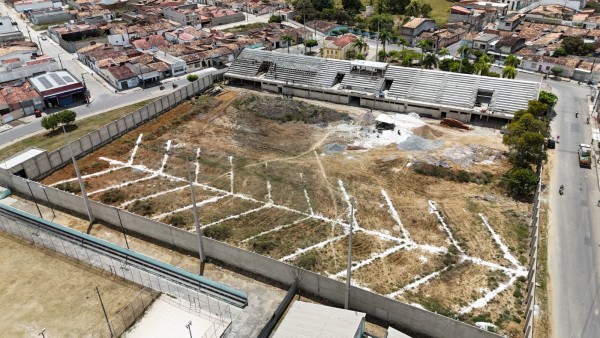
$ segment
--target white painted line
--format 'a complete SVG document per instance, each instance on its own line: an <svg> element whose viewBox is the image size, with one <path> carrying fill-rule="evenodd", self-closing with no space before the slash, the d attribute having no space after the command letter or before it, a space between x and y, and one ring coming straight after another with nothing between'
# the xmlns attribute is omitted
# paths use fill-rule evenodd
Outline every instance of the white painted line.
<svg viewBox="0 0 600 338"><path fill-rule="evenodd" d="M446 267L442 269L434 272L424 277L419 279L414 282L409 284L398 290L387 295L387 297L392 298L394 298L401 294L402 294L406 291L414 289L426 283L430 280L434 278L439 276L442 273L448 269L448 267Z"/></svg>
<svg viewBox="0 0 600 338"><path fill-rule="evenodd" d="M449 228L445 222L443 217L437 208L437 207L434 201L430 200L428 200L429 208L430 206L430 211L435 214L442 225L443 229L444 229L448 236L449 242L456 247L457 250L463 254L465 254L464 250L459 246L457 241L454 238Z"/></svg>
<svg viewBox="0 0 600 338"><path fill-rule="evenodd" d="M506 289L516 281L517 277L518 276L514 276L510 278L509 282L504 284L500 284L497 288L485 294L484 297L478 299L469 305L460 310L459 313L460 314L468 313L469 312L476 308L480 308L486 306L490 300L494 298L500 293Z"/></svg>
<svg viewBox="0 0 600 338"><path fill-rule="evenodd" d="M159 220L167 216L183 211L193 208L194 204L192 204L176 209L172 211L168 212L152 217L152 219L157 220ZM196 202L196 206L199 207L212 203L213 203L227 196L225 195L221 195L219 196L215 196L197 203Z"/></svg>
<svg viewBox="0 0 600 338"><path fill-rule="evenodd" d="M222 219L202 226L202 228L204 228L224 222L232 219L236 219L247 215L253 213L260 211L264 209L267 209L272 207L273 206L269 204L265 204L257 208L249 210L239 214L235 215L231 215Z"/></svg>
<svg viewBox="0 0 600 338"><path fill-rule="evenodd" d="M301 223L307 220L311 219L311 217L305 217L294 221L294 222L282 225L276 227L262 232L256 235L247 238L241 241L243 243L251 240L257 237L258 237L287 228L288 227Z"/></svg>
<svg viewBox="0 0 600 338"><path fill-rule="evenodd" d="M381 193L384 198L385 199L388 206L389 211L392 217L399 227L403 235L407 241L412 242L409 232L406 229L401 221L399 216L388 195L384 189L381 189Z"/></svg>
<svg viewBox="0 0 600 338"><path fill-rule="evenodd" d="M88 196L103 192L108 190L115 189L127 186L128 185L133 184L144 181L149 180L156 177L156 175L151 175L139 179L127 181L107 187L93 191L88 193Z"/></svg>
<svg viewBox="0 0 600 338"><path fill-rule="evenodd" d="M139 146L142 140L143 134L140 134L133 149L129 160L126 164L131 165L133 162Z"/></svg>
<svg viewBox="0 0 600 338"><path fill-rule="evenodd" d="M388 249L380 253L372 253L371 257L362 261L351 267L351 271L354 271L373 262L375 260L384 258L398 251L407 247L407 244L403 244ZM328 276L330 277L337 278L344 276L347 272L346 268L345 269L333 275Z"/></svg>
<svg viewBox="0 0 600 338"><path fill-rule="evenodd" d="M518 261L509 251L508 247L502 242L501 238L493 229L490 225L488 220L484 215L480 213L479 215L483 222L483 223L488 229L492 235L492 237L496 243L497 243L504 254L503 257L509 261L518 269L523 269L523 268Z"/></svg>
<svg viewBox="0 0 600 338"><path fill-rule="evenodd" d="M293 259L302 254L313 249L320 248L321 248L330 243L340 239L346 236L347 236L347 234L343 234L338 236L330 238L326 240L311 246L305 248L299 249L297 249L294 253L284 257L283 258L279 260L283 262Z"/></svg>

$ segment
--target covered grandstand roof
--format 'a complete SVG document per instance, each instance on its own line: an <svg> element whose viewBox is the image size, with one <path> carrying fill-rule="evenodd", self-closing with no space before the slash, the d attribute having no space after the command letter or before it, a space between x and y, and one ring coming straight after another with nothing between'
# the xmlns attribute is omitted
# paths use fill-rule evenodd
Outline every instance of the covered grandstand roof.
<svg viewBox="0 0 600 338"><path fill-rule="evenodd" d="M489 112L510 115L519 110L526 109L529 101L538 98L541 83L534 82L431 70L393 66L380 67L386 63L377 63L378 72L355 71L352 66L355 61L347 61L248 49L244 49L225 75L231 78L246 79L275 84L282 83L289 85L326 89L346 94L348 90L383 100L413 103L431 107L454 107L476 111L482 106ZM482 103L478 100L478 96L491 97L491 101Z"/></svg>

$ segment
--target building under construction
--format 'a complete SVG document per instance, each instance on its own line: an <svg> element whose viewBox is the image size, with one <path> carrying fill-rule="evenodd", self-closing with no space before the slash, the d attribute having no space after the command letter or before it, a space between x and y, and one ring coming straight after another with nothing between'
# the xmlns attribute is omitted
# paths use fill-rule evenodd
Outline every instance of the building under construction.
<svg viewBox="0 0 600 338"><path fill-rule="evenodd" d="M225 74L225 78L231 83L255 86L261 89L289 96L294 96L321 100L343 104L357 105L380 110L400 112L414 112L436 118L453 118L468 123L486 122L492 124L503 124L512 118L515 112L527 108L528 101L538 99L541 83L423 69L394 66L382 62L362 61L347 61L248 49L244 49Z"/></svg>

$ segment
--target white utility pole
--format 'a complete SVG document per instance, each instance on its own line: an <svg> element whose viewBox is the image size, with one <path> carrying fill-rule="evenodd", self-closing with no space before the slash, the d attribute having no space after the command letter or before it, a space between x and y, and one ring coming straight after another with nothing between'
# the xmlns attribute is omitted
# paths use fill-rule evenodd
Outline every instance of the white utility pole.
<svg viewBox="0 0 600 338"><path fill-rule="evenodd" d="M67 139L67 134L64 123L62 127L64 134L65 141L68 147L70 154L76 173L86 207L90 223L91 224L95 222L91 209L91 206L87 194L84 183L82 179L81 175L72 150L71 143Z"/></svg>
<svg viewBox="0 0 600 338"><path fill-rule="evenodd" d="M355 198L351 196L350 203L350 225L349 223L350 230L349 235L348 256L347 269L346 286L345 305L344 309L348 310L349 306L349 301L351 281L352 256L352 235L354 219L354 208Z"/></svg>

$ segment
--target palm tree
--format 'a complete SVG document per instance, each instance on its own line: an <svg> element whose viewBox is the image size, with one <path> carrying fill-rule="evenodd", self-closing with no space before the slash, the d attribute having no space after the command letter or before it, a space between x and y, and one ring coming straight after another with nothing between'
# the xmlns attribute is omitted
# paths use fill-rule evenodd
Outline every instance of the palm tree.
<svg viewBox="0 0 600 338"><path fill-rule="evenodd" d="M458 51L458 55L461 55L461 59L463 55L468 57L471 54L472 50L472 49L465 45L463 45L459 47L457 51Z"/></svg>
<svg viewBox="0 0 600 338"><path fill-rule="evenodd" d="M408 43L406 39L407 38L401 37L400 36L397 42L398 45L402 47L401 51L402 50L404 50L405 46L407 46Z"/></svg>
<svg viewBox="0 0 600 338"><path fill-rule="evenodd" d="M503 68L502 72L502 76L503 78L514 79L518 73L515 67L511 66L507 66Z"/></svg>
<svg viewBox="0 0 600 338"><path fill-rule="evenodd" d="M449 55L450 53L448 49L446 48L442 48L436 53L441 57L442 57L446 55Z"/></svg>
<svg viewBox="0 0 600 338"><path fill-rule="evenodd" d="M504 65L507 66L511 66L515 68L519 67L520 61L515 55L511 54L507 56L507 57L504 61Z"/></svg>
<svg viewBox="0 0 600 338"><path fill-rule="evenodd" d="M433 42L429 39L422 39L417 42L417 47L418 47L423 51L421 52L429 51L431 48L433 44Z"/></svg>
<svg viewBox="0 0 600 338"><path fill-rule="evenodd" d="M358 49L360 55L361 54L365 51L365 50L368 45L366 41L362 38L359 38L353 42L353 48Z"/></svg>
<svg viewBox="0 0 600 338"><path fill-rule="evenodd" d="M386 30L384 30L380 32L378 38L382 43L382 47L385 54L385 52L386 42L392 38L392 33Z"/></svg>
<svg viewBox="0 0 600 338"><path fill-rule="evenodd" d="M423 58L422 62L422 66L428 69L430 69L434 67L437 67L438 63L438 60L435 54L433 53L427 53Z"/></svg>
<svg viewBox="0 0 600 338"><path fill-rule="evenodd" d="M287 46L287 51L289 54L289 48L292 41L294 41L293 37L287 34L281 37L281 41L282 41L286 42Z"/></svg>
<svg viewBox="0 0 600 338"><path fill-rule="evenodd" d="M488 55L484 54L485 55L480 56L473 66L474 66L475 73L479 75L486 75L489 71L491 65L490 64L490 60Z"/></svg>

